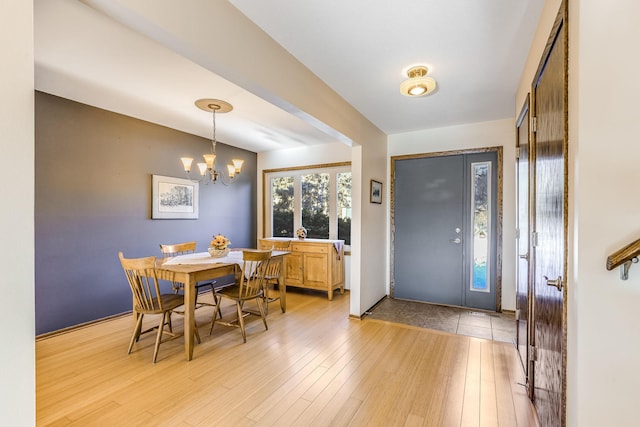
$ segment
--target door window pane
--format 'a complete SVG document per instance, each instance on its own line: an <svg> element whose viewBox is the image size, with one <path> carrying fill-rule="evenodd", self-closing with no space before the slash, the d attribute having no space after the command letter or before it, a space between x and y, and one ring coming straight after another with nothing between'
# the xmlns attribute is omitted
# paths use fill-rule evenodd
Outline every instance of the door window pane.
<svg viewBox="0 0 640 427"><path fill-rule="evenodd" d="M346 245L350 245L351 208L351 172L337 173L337 192L338 214L338 239L344 240Z"/></svg>
<svg viewBox="0 0 640 427"><path fill-rule="evenodd" d="M302 196L302 224L307 230L307 237L325 239L329 238L329 173L315 173L313 174L306 174L301 176Z"/></svg>
<svg viewBox="0 0 640 427"><path fill-rule="evenodd" d="M489 271L487 267L489 265L490 249L490 210L491 202L490 198L491 170L491 162L480 162L471 164L471 174L472 180L471 193L472 219L471 217L472 231L472 243L471 290L485 292L490 292Z"/></svg>
<svg viewBox="0 0 640 427"><path fill-rule="evenodd" d="M294 215L294 178L291 176L277 177L271 179L272 195L272 201L273 223L272 228L274 237L293 237L294 225L293 227Z"/></svg>

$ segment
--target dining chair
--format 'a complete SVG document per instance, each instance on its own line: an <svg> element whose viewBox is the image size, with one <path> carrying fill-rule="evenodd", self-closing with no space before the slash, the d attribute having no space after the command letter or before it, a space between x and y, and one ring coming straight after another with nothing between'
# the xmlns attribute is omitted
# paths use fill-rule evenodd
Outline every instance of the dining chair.
<svg viewBox="0 0 640 427"><path fill-rule="evenodd" d="M134 258L130 259L124 258L123 253L119 252L119 258L132 292L134 305L133 310L137 319L129 345L128 354L132 352L133 344L138 341L141 335L151 331L157 329L156 339L153 356L153 364L156 360L163 333L167 334L174 338L179 335L173 333L171 321L171 315L176 308L184 304L184 299L183 295L173 293L167 294L162 294L160 288L155 269L156 257ZM142 331L142 323L145 315L162 315L158 326ZM166 324L169 331L163 330Z"/></svg>
<svg viewBox="0 0 640 427"><path fill-rule="evenodd" d="M266 330L268 329L263 303L263 282L271 255L271 251L247 250L243 250L243 259L241 273L237 275L235 284L216 291L218 307L214 313L211 324L210 332L210 336L216 323L240 328L244 342L246 343L246 335L244 317L255 313L243 310L244 303L254 299L256 303ZM224 297L236 302L237 319L230 322L226 322L216 321L216 315Z"/></svg>
<svg viewBox="0 0 640 427"><path fill-rule="evenodd" d="M180 255L191 254L196 251L196 242L187 242L183 243L178 243L170 245L160 243L160 251L164 257L171 257ZM196 309L206 305L213 307L216 305L214 300L213 304L206 302L198 302L198 294L200 293L200 289L205 288L211 288L211 294L215 298L215 288L216 280L211 281L196 283ZM181 290L184 290L184 283L176 282L171 282L172 289L177 293Z"/></svg>
<svg viewBox="0 0 640 427"><path fill-rule="evenodd" d="M213 281L200 282L195 284L195 310L204 306L216 307L215 287L213 286L217 283L214 279ZM160 244L160 250L164 257L172 257L187 254L194 253L196 249L196 242L194 241L176 244ZM214 303L198 301L198 296L202 288L210 288L214 299ZM184 288L184 284L179 282L172 282L172 289L177 293ZM197 342L200 343L199 334L196 334Z"/></svg>
<svg viewBox="0 0 640 427"><path fill-rule="evenodd" d="M278 301L281 297L270 297L269 293L271 285L279 285L279 280L281 272L281 262L271 262L268 266L263 283L264 294L263 299L265 303L265 313L268 314L269 304L271 302ZM284 240L282 241L278 240L276 241L272 241L272 250L283 251L289 252L291 240Z"/></svg>

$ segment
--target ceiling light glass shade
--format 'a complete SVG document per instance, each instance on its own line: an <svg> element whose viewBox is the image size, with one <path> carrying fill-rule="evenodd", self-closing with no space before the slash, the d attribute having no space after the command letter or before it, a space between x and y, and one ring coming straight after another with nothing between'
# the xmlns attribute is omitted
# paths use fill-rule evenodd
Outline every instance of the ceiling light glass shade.
<svg viewBox="0 0 640 427"><path fill-rule="evenodd" d="M205 163L197 163L197 165L199 169L201 175L204 176L207 170L207 164Z"/></svg>
<svg viewBox="0 0 640 427"><path fill-rule="evenodd" d="M203 157L205 161L206 165L208 169L213 169L213 166L215 161L216 155L214 154L204 154Z"/></svg>
<svg viewBox="0 0 640 427"><path fill-rule="evenodd" d="M191 168L191 165L193 161L193 158L186 157L182 157L180 160L182 161L184 169L186 172L190 172Z"/></svg>
<svg viewBox="0 0 640 427"><path fill-rule="evenodd" d="M228 164L227 166L229 177L232 178L235 176L236 170L235 166L231 164Z"/></svg>
<svg viewBox="0 0 640 427"><path fill-rule="evenodd" d="M432 93L436 88L436 83L434 79L426 76L428 69L423 66L417 66L408 70L407 74L409 78L401 83L400 88L401 93L406 96L423 96Z"/></svg>

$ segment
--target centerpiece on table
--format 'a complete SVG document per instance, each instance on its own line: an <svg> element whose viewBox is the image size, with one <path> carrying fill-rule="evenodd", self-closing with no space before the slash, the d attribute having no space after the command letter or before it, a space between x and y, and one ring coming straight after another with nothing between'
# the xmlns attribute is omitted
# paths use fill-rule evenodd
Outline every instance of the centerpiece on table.
<svg viewBox="0 0 640 427"><path fill-rule="evenodd" d="M213 235L213 238L210 243L210 247L208 249L210 256L217 258L226 256L230 252L228 247L231 243L229 239L225 236L221 234Z"/></svg>
<svg viewBox="0 0 640 427"><path fill-rule="evenodd" d="M298 238L298 239L302 240L306 238L307 236L307 231L305 227L300 227L296 230L296 234Z"/></svg>

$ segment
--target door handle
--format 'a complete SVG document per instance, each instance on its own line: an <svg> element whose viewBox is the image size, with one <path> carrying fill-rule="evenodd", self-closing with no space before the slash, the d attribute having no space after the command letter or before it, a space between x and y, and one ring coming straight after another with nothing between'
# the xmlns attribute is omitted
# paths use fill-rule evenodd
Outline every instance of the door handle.
<svg viewBox="0 0 640 427"><path fill-rule="evenodd" d="M525 260L529 261L529 254L527 251L527 253L519 255L519 258Z"/></svg>
<svg viewBox="0 0 640 427"><path fill-rule="evenodd" d="M547 286L551 286L556 287L558 291L562 291L563 289L563 280L561 276L560 277L559 275L557 279L550 279L546 276L543 276L546 281Z"/></svg>
<svg viewBox="0 0 640 427"><path fill-rule="evenodd" d="M461 243L461 239L460 238L457 238L453 239L448 240L452 243L459 244Z"/></svg>

